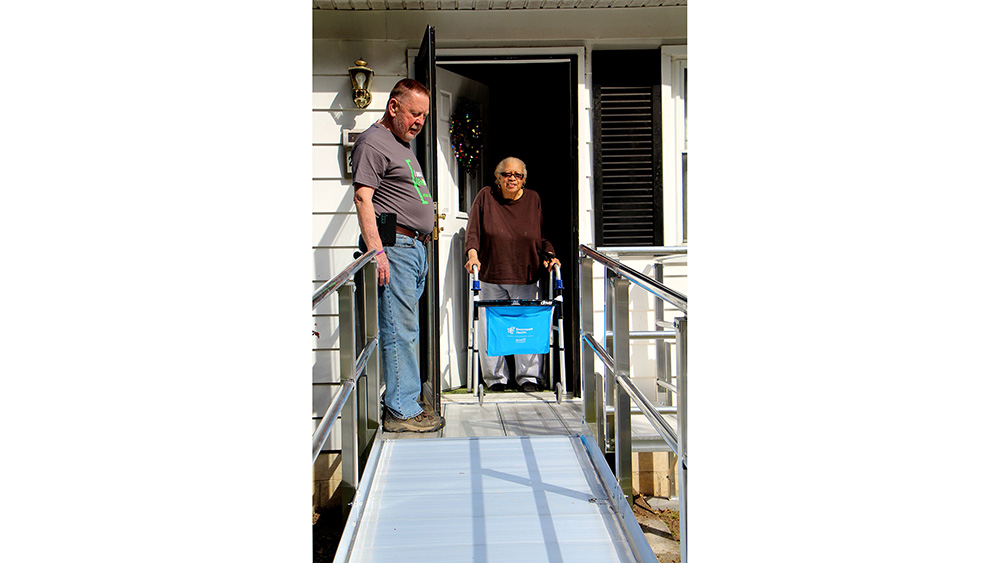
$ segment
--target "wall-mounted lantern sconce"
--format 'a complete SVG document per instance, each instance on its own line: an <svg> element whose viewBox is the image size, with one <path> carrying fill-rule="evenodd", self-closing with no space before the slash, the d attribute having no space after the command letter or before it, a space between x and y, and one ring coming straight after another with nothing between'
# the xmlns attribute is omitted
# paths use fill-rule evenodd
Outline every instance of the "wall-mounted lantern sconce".
<svg viewBox="0 0 1000 563"><path fill-rule="evenodd" d="M367 107L371 102L371 94L369 90L374 71L362 58L355 61L355 65L348 68L352 85L354 98L354 102L358 108L363 109Z"/></svg>

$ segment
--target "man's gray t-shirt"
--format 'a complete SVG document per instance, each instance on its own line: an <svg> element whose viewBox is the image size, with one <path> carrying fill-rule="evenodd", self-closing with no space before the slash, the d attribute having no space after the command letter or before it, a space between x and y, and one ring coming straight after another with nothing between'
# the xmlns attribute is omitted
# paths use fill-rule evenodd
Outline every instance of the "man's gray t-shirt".
<svg viewBox="0 0 1000 563"><path fill-rule="evenodd" d="M396 213L396 224L421 233L430 233L434 223L433 201L418 162L408 143L402 141L382 125L375 123L360 135L355 143L352 155L352 171L355 188L360 185L375 188L372 200L376 215L383 212Z"/></svg>

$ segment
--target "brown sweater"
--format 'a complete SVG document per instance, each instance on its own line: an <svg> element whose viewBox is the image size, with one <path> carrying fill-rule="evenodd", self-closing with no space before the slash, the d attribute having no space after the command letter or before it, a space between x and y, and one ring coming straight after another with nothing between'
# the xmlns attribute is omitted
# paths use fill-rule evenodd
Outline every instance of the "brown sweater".
<svg viewBox="0 0 1000 563"><path fill-rule="evenodd" d="M526 188L518 200L505 200L497 187L484 187L479 191L470 209L464 249L467 256L469 249L476 249L482 266L478 277L483 281L496 284L531 284L537 282L541 262L540 251L555 253L552 244L542 237L542 212L540 199L537 193Z"/></svg>

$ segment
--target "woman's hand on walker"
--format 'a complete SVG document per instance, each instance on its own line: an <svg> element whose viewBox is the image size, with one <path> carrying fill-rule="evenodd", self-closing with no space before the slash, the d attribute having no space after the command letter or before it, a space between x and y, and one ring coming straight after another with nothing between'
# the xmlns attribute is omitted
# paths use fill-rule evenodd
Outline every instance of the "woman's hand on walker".
<svg viewBox="0 0 1000 563"><path fill-rule="evenodd" d="M465 267L468 273L473 273L473 267L475 267L481 271L481 264L477 257L470 257L468 261L466 262Z"/></svg>

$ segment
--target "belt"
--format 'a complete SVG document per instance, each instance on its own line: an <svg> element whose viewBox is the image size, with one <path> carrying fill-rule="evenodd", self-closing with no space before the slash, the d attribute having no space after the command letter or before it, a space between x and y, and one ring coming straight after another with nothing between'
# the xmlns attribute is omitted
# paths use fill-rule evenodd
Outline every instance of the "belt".
<svg viewBox="0 0 1000 563"><path fill-rule="evenodd" d="M430 233L426 233L420 236L418 233L400 225L396 225L396 232L413 238L426 245L430 238Z"/></svg>

